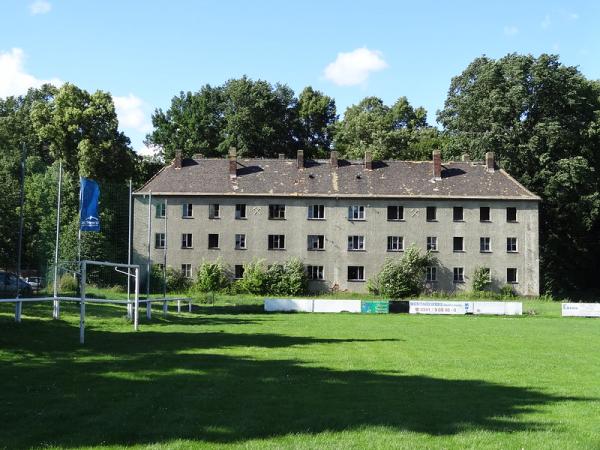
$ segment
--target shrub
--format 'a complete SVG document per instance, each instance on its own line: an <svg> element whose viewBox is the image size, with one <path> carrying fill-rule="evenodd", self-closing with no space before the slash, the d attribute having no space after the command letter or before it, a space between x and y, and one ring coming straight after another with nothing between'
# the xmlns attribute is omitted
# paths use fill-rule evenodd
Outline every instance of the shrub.
<svg viewBox="0 0 600 450"><path fill-rule="evenodd" d="M370 291L376 294L380 294L392 298L402 298L419 295L422 291L424 287L424 272L426 267L434 263L435 259L430 253L422 254L418 248L412 246L406 250L401 260L387 259L380 272L368 281L367 287Z"/></svg>
<svg viewBox="0 0 600 450"><path fill-rule="evenodd" d="M71 273L66 273L61 276L59 280L59 286L60 292L77 292L77 279Z"/></svg>
<svg viewBox="0 0 600 450"><path fill-rule="evenodd" d="M478 267L474 270L473 277L473 290L476 292L481 292L485 290L491 283L490 276L490 272L489 268Z"/></svg>
<svg viewBox="0 0 600 450"><path fill-rule="evenodd" d="M298 258L294 258L287 261L282 265L278 264L272 265L267 271L267 293L271 295L301 295L306 293L308 285L308 279L302 262Z"/></svg>
<svg viewBox="0 0 600 450"><path fill-rule="evenodd" d="M500 289L500 293L502 296L503 297L515 297L516 295L511 285L505 285Z"/></svg>
<svg viewBox="0 0 600 450"><path fill-rule="evenodd" d="M227 288L230 282L225 267L221 262L217 261L218 262L203 262L199 267L197 273L196 280L193 287L196 292L216 292L221 291Z"/></svg>
<svg viewBox="0 0 600 450"><path fill-rule="evenodd" d="M266 272L267 270L263 260L258 260L244 265L244 272L242 277L243 278L232 284L232 290L241 293L245 293L257 295L262 295L266 293L267 289L267 276Z"/></svg>

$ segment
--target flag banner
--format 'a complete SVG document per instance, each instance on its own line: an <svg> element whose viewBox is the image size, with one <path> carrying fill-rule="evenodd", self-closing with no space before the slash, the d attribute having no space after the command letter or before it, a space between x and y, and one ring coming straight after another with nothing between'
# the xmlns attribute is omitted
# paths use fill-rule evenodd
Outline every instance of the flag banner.
<svg viewBox="0 0 600 450"><path fill-rule="evenodd" d="M80 179L80 231L100 231L100 225L98 209L98 204L100 192L98 184L93 180L82 177Z"/></svg>

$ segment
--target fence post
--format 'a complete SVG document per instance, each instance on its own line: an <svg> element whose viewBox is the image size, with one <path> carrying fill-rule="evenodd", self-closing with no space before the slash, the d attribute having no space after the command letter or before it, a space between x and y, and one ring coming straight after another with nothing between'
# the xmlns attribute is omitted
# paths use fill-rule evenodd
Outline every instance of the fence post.
<svg viewBox="0 0 600 450"><path fill-rule="evenodd" d="M81 265L81 269L80 280L81 278L80 287L80 344L84 344L85 340L85 301L86 279L86 262L82 260Z"/></svg>
<svg viewBox="0 0 600 450"><path fill-rule="evenodd" d="M140 270L138 265L137 267L135 267L135 279L134 302L134 330L136 331L138 330L139 310L139 276Z"/></svg>

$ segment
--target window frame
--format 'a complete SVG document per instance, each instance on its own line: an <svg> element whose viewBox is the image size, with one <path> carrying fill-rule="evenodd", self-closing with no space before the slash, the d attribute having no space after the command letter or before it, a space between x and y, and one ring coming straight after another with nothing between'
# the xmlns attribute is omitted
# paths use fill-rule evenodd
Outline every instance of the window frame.
<svg viewBox="0 0 600 450"><path fill-rule="evenodd" d="M506 222L509 223L517 223L518 221L518 212L517 207L506 207ZM510 219L509 216L509 211L511 211L514 210L514 219Z"/></svg>
<svg viewBox="0 0 600 450"><path fill-rule="evenodd" d="M286 249L285 244L285 235L283 234L269 234L268 237L268 250L272 250L279 251L284 250ZM276 240L277 242L277 247L274 246Z"/></svg>
<svg viewBox="0 0 600 450"><path fill-rule="evenodd" d="M492 253L491 238L492 237L487 236L483 236L481 237L480 238L480 253ZM487 249L486 246L483 244L487 243Z"/></svg>
<svg viewBox="0 0 600 450"><path fill-rule="evenodd" d="M453 283L465 283L464 268L465 267L453 267Z"/></svg>
<svg viewBox="0 0 600 450"><path fill-rule="evenodd" d="M247 248L246 235L245 233L236 233L235 235L235 239L234 248L237 250L246 250ZM241 243L244 245L239 245L239 243Z"/></svg>
<svg viewBox="0 0 600 450"><path fill-rule="evenodd" d="M221 218L220 213L220 204L218 203L213 203L209 204L209 219L219 219Z"/></svg>
<svg viewBox="0 0 600 450"><path fill-rule="evenodd" d="M234 264L234 279L238 280L243 278L244 272L245 270L244 265L240 264L236 264L235 266ZM238 268L241 268L241 274L239 277L238 274Z"/></svg>
<svg viewBox="0 0 600 450"><path fill-rule="evenodd" d="M312 281L321 281L325 280L324 270L324 266L320 265L307 265L306 267L306 271L308 279Z"/></svg>
<svg viewBox="0 0 600 450"><path fill-rule="evenodd" d="M185 264L181 264L181 272L184 278L191 279L192 277L192 265L189 263L183 263ZM187 272L189 268L189 275Z"/></svg>
<svg viewBox="0 0 600 450"><path fill-rule="evenodd" d="M437 236L427 236L426 239L426 251L433 252L438 252L439 250L438 244L438 240ZM436 245L431 245L434 243Z"/></svg>
<svg viewBox="0 0 600 450"><path fill-rule="evenodd" d="M437 207L435 206L426 206L426 222L437 222Z"/></svg>
<svg viewBox="0 0 600 450"><path fill-rule="evenodd" d="M189 219L193 218L193 204L191 203L184 203L182 206L182 218L185 219Z"/></svg>
<svg viewBox="0 0 600 450"><path fill-rule="evenodd" d="M219 233L208 233L207 244L207 248L211 250L217 250L221 247L219 247L220 243L220 238ZM216 237L216 246L214 245L211 246L211 237L213 240L215 235Z"/></svg>
<svg viewBox="0 0 600 450"><path fill-rule="evenodd" d="M404 250L404 241L403 236L400 236L394 235L392 236L387 236L387 251L390 252L403 252ZM395 238L397 240L398 245L395 246L398 248L394 248L393 242Z"/></svg>
<svg viewBox="0 0 600 450"><path fill-rule="evenodd" d="M155 244L154 248L157 249L163 249L165 248L166 240L166 236L164 232L156 232L155 235Z"/></svg>
<svg viewBox="0 0 600 450"><path fill-rule="evenodd" d="M509 253L518 253L519 251L518 242L518 238L516 237L507 237L506 242L506 252ZM512 245L511 244L511 240L514 240L514 250Z"/></svg>
<svg viewBox="0 0 600 450"><path fill-rule="evenodd" d="M366 219L366 207L363 205L349 205L348 208L348 221L365 221ZM357 215L357 217L353 216ZM354 213L356 212L357 214Z"/></svg>
<svg viewBox="0 0 600 450"><path fill-rule="evenodd" d="M284 204L269 204L268 219L271 220L286 220L286 205ZM277 212L277 215L274 213Z"/></svg>
<svg viewBox="0 0 600 450"><path fill-rule="evenodd" d="M453 239L453 252L456 253L464 253L465 251L465 240L463 236L454 236ZM460 249L457 249L456 245L457 243L458 242L461 244ZM460 239L460 241L456 241L458 240L456 239Z"/></svg>
<svg viewBox="0 0 600 450"><path fill-rule="evenodd" d="M247 206L244 202L244 204L237 204L235 205L235 209L234 216L235 220L246 220L247 218ZM242 214L243 211L243 216Z"/></svg>
<svg viewBox="0 0 600 450"><path fill-rule="evenodd" d="M324 251L325 249L324 244L325 246L325 235L307 235L307 250L310 251ZM311 241L312 239L312 243L316 242L318 246L311 245Z"/></svg>
<svg viewBox="0 0 600 450"><path fill-rule="evenodd" d="M351 265L347 266L347 281L350 282L362 282L366 281L365 273L365 269L364 266L349 266ZM357 275L360 275L362 271L362 277L352 278L350 278L350 271L354 269L358 270L357 271Z"/></svg>
<svg viewBox="0 0 600 450"><path fill-rule="evenodd" d="M437 276L437 267L435 266L427 266L426 269L426 274L425 281L430 283L434 283L438 281Z"/></svg>
<svg viewBox="0 0 600 450"><path fill-rule="evenodd" d="M192 233L182 233L181 246L182 249L193 249L193 237ZM189 244L188 241L188 237L189 239Z"/></svg>
<svg viewBox="0 0 600 450"><path fill-rule="evenodd" d="M460 206L454 206L453 209L453 222L464 222L464 207ZM460 211L460 218L457 218L457 211Z"/></svg>
<svg viewBox="0 0 600 450"><path fill-rule="evenodd" d="M323 204L310 204L312 205L308 205L307 212L307 220L325 220L325 205ZM317 214L315 217L315 208L317 208Z"/></svg>
<svg viewBox="0 0 600 450"><path fill-rule="evenodd" d="M366 251L366 245L365 236L363 235L348 235L348 244L347 251L352 252L357 252ZM356 240L357 246L355 246L360 248L355 248L354 244Z"/></svg>
<svg viewBox="0 0 600 450"><path fill-rule="evenodd" d="M509 284L517 284L519 283L518 268L514 267L508 267L506 273L506 283ZM514 271L514 281L510 281L509 278L509 271Z"/></svg>
<svg viewBox="0 0 600 450"><path fill-rule="evenodd" d="M404 217L404 206L402 205L387 205L387 221L400 222L405 220ZM396 217L394 217L390 218L390 211L392 210L395 209L396 213L392 215Z"/></svg>
<svg viewBox="0 0 600 450"><path fill-rule="evenodd" d="M164 201L162 201L157 203L156 214L156 218L160 218L162 219L166 218L166 202Z"/></svg>
<svg viewBox="0 0 600 450"><path fill-rule="evenodd" d="M491 222L491 207L487 206L480 206L479 221L484 223ZM486 211L487 211L487 219L483 218L483 212Z"/></svg>

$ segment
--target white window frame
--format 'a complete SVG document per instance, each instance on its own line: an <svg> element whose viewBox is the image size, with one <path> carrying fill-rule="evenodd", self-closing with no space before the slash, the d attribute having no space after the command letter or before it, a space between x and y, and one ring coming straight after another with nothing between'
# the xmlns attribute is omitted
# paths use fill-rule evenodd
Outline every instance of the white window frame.
<svg viewBox="0 0 600 450"><path fill-rule="evenodd" d="M219 233L209 233L207 237L207 248L212 250L216 250L220 248L220 237ZM210 240L212 235L216 235L217 237L217 245L215 246L210 246L211 242Z"/></svg>
<svg viewBox="0 0 600 450"><path fill-rule="evenodd" d="M387 251L390 252L400 252L404 251L404 241L403 236L388 236L387 239Z"/></svg>
<svg viewBox="0 0 600 450"><path fill-rule="evenodd" d="M507 253L518 253L518 238L516 237L507 237L506 249ZM511 240L514 240L514 248L513 250L513 245L511 244Z"/></svg>
<svg viewBox="0 0 600 450"><path fill-rule="evenodd" d="M243 265L241 264L237 264L235 265L234 266L234 279L242 279L243 277L244 271L245 269ZM238 277L237 274L237 268L240 267L241 267L242 276Z"/></svg>
<svg viewBox="0 0 600 450"><path fill-rule="evenodd" d="M165 201L164 201L157 203L157 218L165 218L166 216L166 205Z"/></svg>
<svg viewBox="0 0 600 450"><path fill-rule="evenodd" d="M453 270L453 282L456 283L463 283L465 282L464 271L464 267L454 267Z"/></svg>
<svg viewBox="0 0 600 450"><path fill-rule="evenodd" d="M285 250L285 235L283 234L269 234L268 237L268 250ZM274 245L270 247L269 246L270 241ZM283 246L281 242L281 241L283 241Z"/></svg>
<svg viewBox="0 0 600 450"><path fill-rule="evenodd" d="M246 242L246 236L247 235L239 233L241 234L235 234L235 249L239 250L243 250L247 249Z"/></svg>
<svg viewBox="0 0 600 450"><path fill-rule="evenodd" d="M191 203L184 203L183 205L182 218L193 218L193 204Z"/></svg>
<svg viewBox="0 0 600 450"><path fill-rule="evenodd" d="M404 221L404 206L402 205L388 205L386 210L387 220L390 221ZM390 218L390 208L395 208L396 210L396 218Z"/></svg>
<svg viewBox="0 0 600 450"><path fill-rule="evenodd" d="M453 252L458 253L464 253L465 251L465 238L462 236L454 236L453 239ZM461 239L461 247L460 249L456 249L455 246L455 239Z"/></svg>
<svg viewBox="0 0 600 450"><path fill-rule="evenodd" d="M209 219L220 219L220 204L218 203L213 203L209 204Z"/></svg>
<svg viewBox="0 0 600 450"><path fill-rule="evenodd" d="M519 273L518 268L513 267L509 267L508 269L507 267L506 278L506 283L509 284L518 284L519 282ZM515 278L515 280L513 281L509 281L508 272L510 270L514 270Z"/></svg>
<svg viewBox="0 0 600 450"><path fill-rule="evenodd" d="M308 278L311 280L323 280L325 279L324 272L324 266L314 265L308 265L306 266L307 274Z"/></svg>
<svg viewBox="0 0 600 450"><path fill-rule="evenodd" d="M183 275L183 277L190 279L192 278L192 265L188 263L186 263L181 265L181 271Z"/></svg>
<svg viewBox="0 0 600 450"><path fill-rule="evenodd" d="M268 209L268 219L271 220L285 220L286 218L286 205L284 204L269 204ZM278 212L277 216L271 215L272 211L276 211Z"/></svg>
<svg viewBox="0 0 600 450"><path fill-rule="evenodd" d="M437 236L428 236L426 239L426 251L435 252L439 251L438 250L438 241Z"/></svg>
<svg viewBox="0 0 600 450"><path fill-rule="evenodd" d="M516 207L506 207L506 222L509 223L517 223L518 221L518 208ZM508 213L509 209L514 209L515 213L515 219L513 220L509 220L508 217Z"/></svg>
<svg viewBox="0 0 600 450"><path fill-rule="evenodd" d="M307 216L308 220L325 220L325 205L323 204L313 204L308 206L308 214ZM315 207L316 209L317 214L315 216Z"/></svg>
<svg viewBox="0 0 600 450"><path fill-rule="evenodd" d="M362 221L366 220L366 209L364 205L350 205L348 208L348 220L351 221Z"/></svg>
<svg viewBox="0 0 600 450"><path fill-rule="evenodd" d="M365 251L366 249L365 239L364 235L349 235L348 238L348 251Z"/></svg>
<svg viewBox="0 0 600 450"><path fill-rule="evenodd" d="M307 235L307 249L310 251L320 251L324 250L325 240L325 236L323 235Z"/></svg>
<svg viewBox="0 0 600 450"><path fill-rule="evenodd" d="M181 248L184 249L189 249L193 248L193 238L192 233L182 233Z"/></svg>
<svg viewBox="0 0 600 450"><path fill-rule="evenodd" d="M453 215L453 220L455 222L464 222L464 207L460 206L454 206L452 211ZM459 207L460 209L461 215L460 219L456 219L454 216L455 216L455 212Z"/></svg>
<svg viewBox="0 0 600 450"><path fill-rule="evenodd" d="M483 236L485 237L480 237L480 252L483 253L490 253L492 252L491 241L491 237Z"/></svg>
<svg viewBox="0 0 600 450"><path fill-rule="evenodd" d="M437 282L437 267L435 266L430 266L426 267L426 282Z"/></svg>
<svg viewBox="0 0 600 450"><path fill-rule="evenodd" d="M165 249L166 237L165 233L160 232L162 233L155 233L155 249Z"/></svg>
<svg viewBox="0 0 600 450"><path fill-rule="evenodd" d="M247 205L245 204L236 204L235 207L235 219L238 220L242 220L247 219ZM243 216L242 214L243 211Z"/></svg>
<svg viewBox="0 0 600 450"><path fill-rule="evenodd" d="M365 281L365 271L364 266L347 266L347 281L354 282L360 282ZM356 278L350 278L350 268L356 268L359 276L360 275L362 271L362 277Z"/></svg>
<svg viewBox="0 0 600 450"><path fill-rule="evenodd" d="M425 216L426 220L426 222L437 222L437 209L439 209L435 206L426 206L425 210L426 210ZM432 208L433 212L433 218L430 219L428 216L428 210L429 212Z"/></svg>

